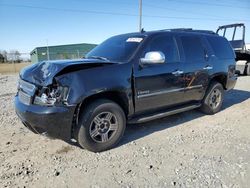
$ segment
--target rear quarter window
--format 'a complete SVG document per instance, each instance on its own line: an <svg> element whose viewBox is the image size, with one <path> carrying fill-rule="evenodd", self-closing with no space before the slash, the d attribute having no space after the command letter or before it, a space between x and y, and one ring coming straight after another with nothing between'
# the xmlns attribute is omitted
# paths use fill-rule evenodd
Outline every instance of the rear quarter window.
<svg viewBox="0 0 250 188"><path fill-rule="evenodd" d="M225 38L221 37L207 37L207 39L214 52L214 55L220 59L230 59L235 58L234 52L233 52L232 48L229 43Z"/></svg>
<svg viewBox="0 0 250 188"><path fill-rule="evenodd" d="M182 36L181 39L182 45L183 47L186 60L187 63L195 63L204 61L205 51L204 46L203 48L202 42L200 38L201 37L195 36Z"/></svg>

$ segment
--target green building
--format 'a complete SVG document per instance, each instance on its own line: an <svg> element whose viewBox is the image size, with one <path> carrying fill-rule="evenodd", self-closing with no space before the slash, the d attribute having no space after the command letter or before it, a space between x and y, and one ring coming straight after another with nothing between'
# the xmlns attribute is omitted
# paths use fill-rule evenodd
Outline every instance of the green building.
<svg viewBox="0 0 250 188"><path fill-rule="evenodd" d="M79 44L61 45L56 46L40 47L35 48L30 54L32 63L36 63L41 61L48 60L69 59L76 59L81 58L84 56L92 49L97 45L93 44L90 44L83 43Z"/></svg>

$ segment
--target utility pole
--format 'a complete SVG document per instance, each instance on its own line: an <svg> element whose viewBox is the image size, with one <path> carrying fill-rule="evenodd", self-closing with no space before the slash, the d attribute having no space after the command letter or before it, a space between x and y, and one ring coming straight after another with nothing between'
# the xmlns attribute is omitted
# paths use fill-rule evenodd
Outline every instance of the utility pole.
<svg viewBox="0 0 250 188"><path fill-rule="evenodd" d="M47 60L49 61L50 60L49 51L48 43L48 39L46 39L47 47Z"/></svg>
<svg viewBox="0 0 250 188"><path fill-rule="evenodd" d="M141 32L142 28L142 0L139 0L139 32Z"/></svg>

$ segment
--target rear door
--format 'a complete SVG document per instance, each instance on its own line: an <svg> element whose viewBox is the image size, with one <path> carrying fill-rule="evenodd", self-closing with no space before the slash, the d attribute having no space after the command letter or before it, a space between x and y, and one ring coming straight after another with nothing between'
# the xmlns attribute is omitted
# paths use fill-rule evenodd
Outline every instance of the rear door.
<svg viewBox="0 0 250 188"><path fill-rule="evenodd" d="M142 111L153 110L167 107L179 104L183 101L183 89L184 91L183 68L184 68L183 64L180 60L179 54L175 38L168 34L162 34L152 38L146 45L140 57L144 57L147 52L156 51L161 51L165 56L166 60L164 64L146 65L140 66L139 63L134 73L135 77L135 86L136 90L135 105L135 109L137 113Z"/></svg>
<svg viewBox="0 0 250 188"><path fill-rule="evenodd" d="M179 37L182 47L182 52L181 52L184 57L184 61L185 83L185 89L184 94L185 102L198 101L202 99L205 93L205 91L209 81L209 74L212 70L213 68L210 56L210 53L206 45L205 38L199 35L188 35L188 34Z"/></svg>

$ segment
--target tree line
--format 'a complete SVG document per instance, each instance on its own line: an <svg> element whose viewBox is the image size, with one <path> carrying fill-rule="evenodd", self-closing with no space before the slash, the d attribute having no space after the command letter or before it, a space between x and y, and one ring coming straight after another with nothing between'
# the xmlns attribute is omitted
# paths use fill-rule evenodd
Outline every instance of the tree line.
<svg viewBox="0 0 250 188"><path fill-rule="evenodd" d="M1 52L0 50L0 63L12 63L12 62L16 63L20 63L22 61L21 57L21 53L17 50L10 50L8 53L6 50L2 50Z"/></svg>

